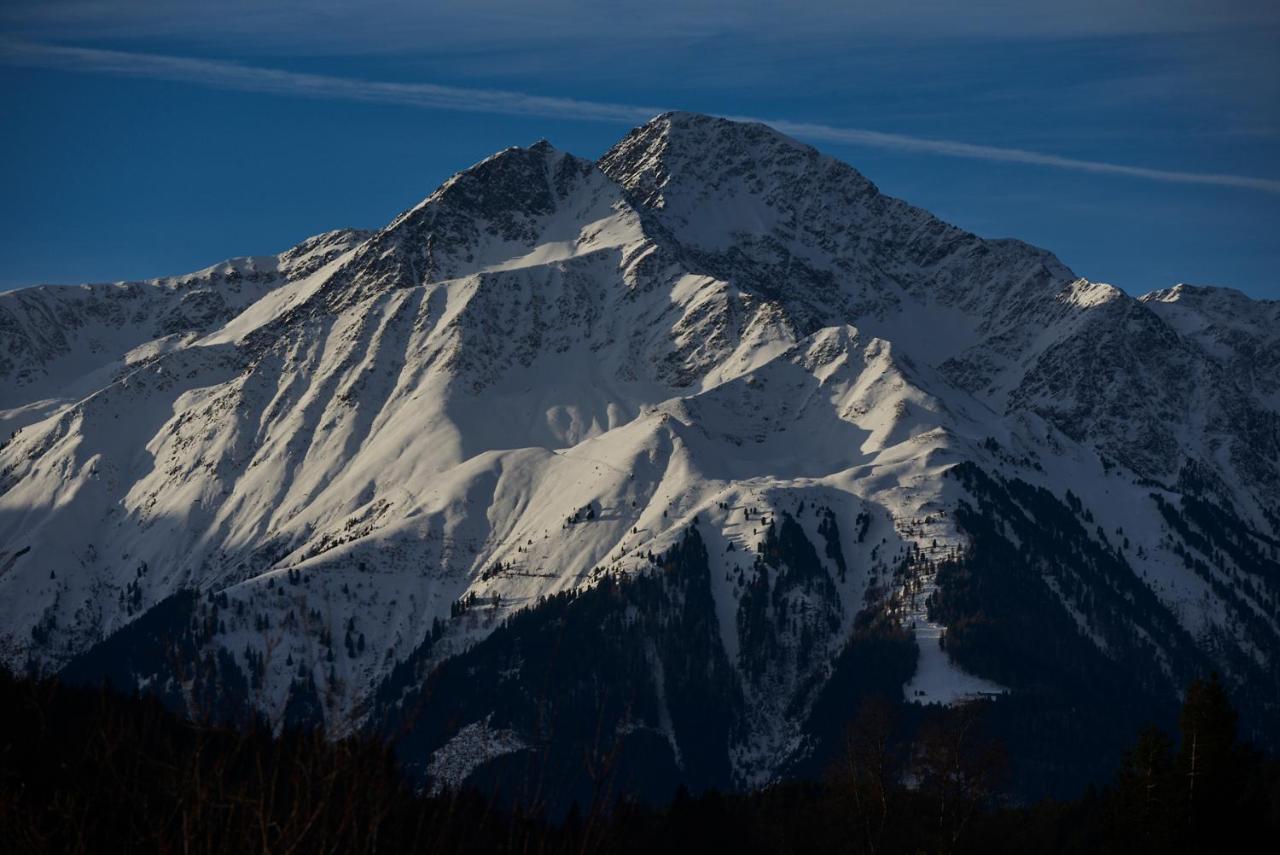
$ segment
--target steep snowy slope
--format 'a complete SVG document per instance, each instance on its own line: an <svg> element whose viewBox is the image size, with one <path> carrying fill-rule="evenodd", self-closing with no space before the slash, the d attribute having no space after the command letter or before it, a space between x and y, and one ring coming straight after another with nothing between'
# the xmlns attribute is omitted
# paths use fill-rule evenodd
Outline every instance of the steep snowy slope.
<svg viewBox="0 0 1280 855"><path fill-rule="evenodd" d="M369 235L351 230L341 230L317 236L277 256L232 259L191 275L140 282L64 287L38 287L0 293L0 428L5 436L101 388L130 365L191 342L196 336L219 328L237 313L285 286L302 281Z"/></svg>
<svg viewBox="0 0 1280 855"><path fill-rule="evenodd" d="M1274 308L1228 292L1173 290L1134 301L1115 288L1078 279L1050 254L1016 241L986 241L883 194L852 168L764 127L678 113L654 118L593 164L543 143L506 150L462 172L376 234L330 233L283 254L144 285L32 290L0 296L5 416L25 426L0 449L0 652L9 664L154 686L191 712L257 709L277 720L407 731L412 763L425 775L491 775L550 744L566 764L590 733L612 732L655 793L680 778L722 786L756 784L818 762L859 698L878 692L925 704L986 694L1055 714L1078 700L1085 671L1111 681L1095 706L1131 711L1124 727L1210 666L1228 673L1254 727L1280 702L1272 658L1280 633L1280 420L1271 376L1239 369L1276 355ZM552 741L543 731L552 707L568 736Z"/></svg>
<svg viewBox="0 0 1280 855"><path fill-rule="evenodd" d="M1232 289L1199 287L1181 284L1172 288L1145 295L1140 300L1185 339L1195 344L1203 354L1219 365L1234 384L1258 400L1261 406L1274 412L1280 409L1280 301L1258 301Z"/></svg>

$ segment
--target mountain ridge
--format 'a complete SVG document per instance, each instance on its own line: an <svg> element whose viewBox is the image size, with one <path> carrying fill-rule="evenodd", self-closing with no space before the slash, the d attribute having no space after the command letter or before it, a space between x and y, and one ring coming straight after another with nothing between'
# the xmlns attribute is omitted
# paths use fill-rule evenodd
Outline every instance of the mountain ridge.
<svg viewBox="0 0 1280 855"><path fill-rule="evenodd" d="M200 594L165 620L198 622L190 655L210 657L214 685L247 685L240 702L276 720L320 721L332 733L381 727L426 685L451 685L450 661L508 672L548 600L583 636L591 620L610 624L601 584L642 615L628 691L645 698L643 711L615 711L618 739L659 734L677 775L691 746L706 734L668 705L685 689L670 626L696 626L722 705L733 722L723 756L698 767L717 785L756 785L821 755L832 691L864 692L865 649L914 650L905 702L952 702L971 696L1039 697L1013 653L976 642L974 602L991 601L997 630L1019 619L980 584L1003 573L987 556L1007 554L1027 569L1008 584L1071 633L1074 656L1041 663L1065 686L1081 660L1121 650L1159 675L1143 691L1173 694L1193 673L1219 667L1248 703L1248 721L1263 722L1280 695L1267 661L1279 637L1280 417L1266 372L1239 369L1280 359L1268 306L1228 292L1178 289L1132 298L1019 241L986 241L882 194L858 171L762 126L664 113L627 136L595 164L543 142L507 149L456 175L381 231L327 233L259 263L231 262L188 277L106 288L103 305L60 319L53 345L40 344L29 307L44 292L0 294L6 422L22 428L0 449L0 651L9 666L81 669L100 647L185 590ZM478 699L458 699L459 731L440 723L413 762L479 774L497 755L467 761L467 744L504 746L502 757L538 744L534 718L504 721ZM150 685L171 685L178 705L201 696L204 677L179 678L151 656L124 668ZM686 576L649 584L664 555ZM111 288L147 310L111 311Z"/></svg>

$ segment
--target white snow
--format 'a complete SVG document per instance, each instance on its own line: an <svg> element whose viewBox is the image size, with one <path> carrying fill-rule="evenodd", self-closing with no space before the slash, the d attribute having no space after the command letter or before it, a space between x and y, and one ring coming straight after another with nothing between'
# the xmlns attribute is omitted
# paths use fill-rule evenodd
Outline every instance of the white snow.
<svg viewBox="0 0 1280 855"><path fill-rule="evenodd" d="M513 730L491 728L488 717L482 721L473 722L461 728L447 743L432 754L427 770L431 785L431 793L436 794L445 789L459 787L474 770L484 763L510 753L522 750L527 746Z"/></svg>
<svg viewBox="0 0 1280 855"><path fill-rule="evenodd" d="M945 631L942 625L929 620L926 604L928 597L936 591L935 574L926 572L918 577L921 583L919 591L911 595L906 616L907 625L912 629L919 649L919 657L916 672L903 689L904 698L910 702L924 704L939 703L949 705L969 700L1000 695L1008 691L1003 687L968 673L954 663L939 644Z"/></svg>

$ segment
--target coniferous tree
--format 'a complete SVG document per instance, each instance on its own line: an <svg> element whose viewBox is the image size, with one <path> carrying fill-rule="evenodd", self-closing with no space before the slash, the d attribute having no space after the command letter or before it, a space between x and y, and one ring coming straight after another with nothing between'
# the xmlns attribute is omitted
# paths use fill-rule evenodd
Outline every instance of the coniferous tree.
<svg viewBox="0 0 1280 855"><path fill-rule="evenodd" d="M1203 831L1206 824L1222 816L1230 796L1233 761L1237 753L1236 746L1237 716L1218 677L1215 673L1208 680L1198 680L1189 687L1179 720L1182 739L1179 758L1179 771L1183 781L1184 822L1190 827Z"/></svg>
<svg viewBox="0 0 1280 855"><path fill-rule="evenodd" d="M1173 740L1159 728L1149 727L1143 730L1134 746L1126 755L1118 772L1111 808L1110 824L1118 839L1134 852L1169 851L1175 834L1174 822L1178 797Z"/></svg>

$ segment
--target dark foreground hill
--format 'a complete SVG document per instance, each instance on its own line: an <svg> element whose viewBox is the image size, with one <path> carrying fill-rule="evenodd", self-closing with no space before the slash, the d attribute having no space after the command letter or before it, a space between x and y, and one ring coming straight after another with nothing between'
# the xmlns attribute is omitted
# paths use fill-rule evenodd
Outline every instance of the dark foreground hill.
<svg viewBox="0 0 1280 855"><path fill-rule="evenodd" d="M884 852L1024 853L1239 852L1280 835L1280 765L1237 739L1234 714L1217 679L1193 683L1181 710L1179 740L1150 728L1129 748L1111 785L1073 800L1010 806L1000 794L1007 758L984 724L982 703L932 711L904 743L904 722L892 719L888 705L868 701L846 732L842 752L819 783L786 783L744 793L690 795L682 788L664 808L643 808L617 793L604 792L551 821L532 803L513 810L474 790L425 795L410 789L385 745L363 740L332 741L315 732L288 730L276 737L266 728L232 729L194 723L171 714L158 701L0 674L0 850L25 853L122 852L245 853L256 852L607 853L698 852L771 853Z"/></svg>

